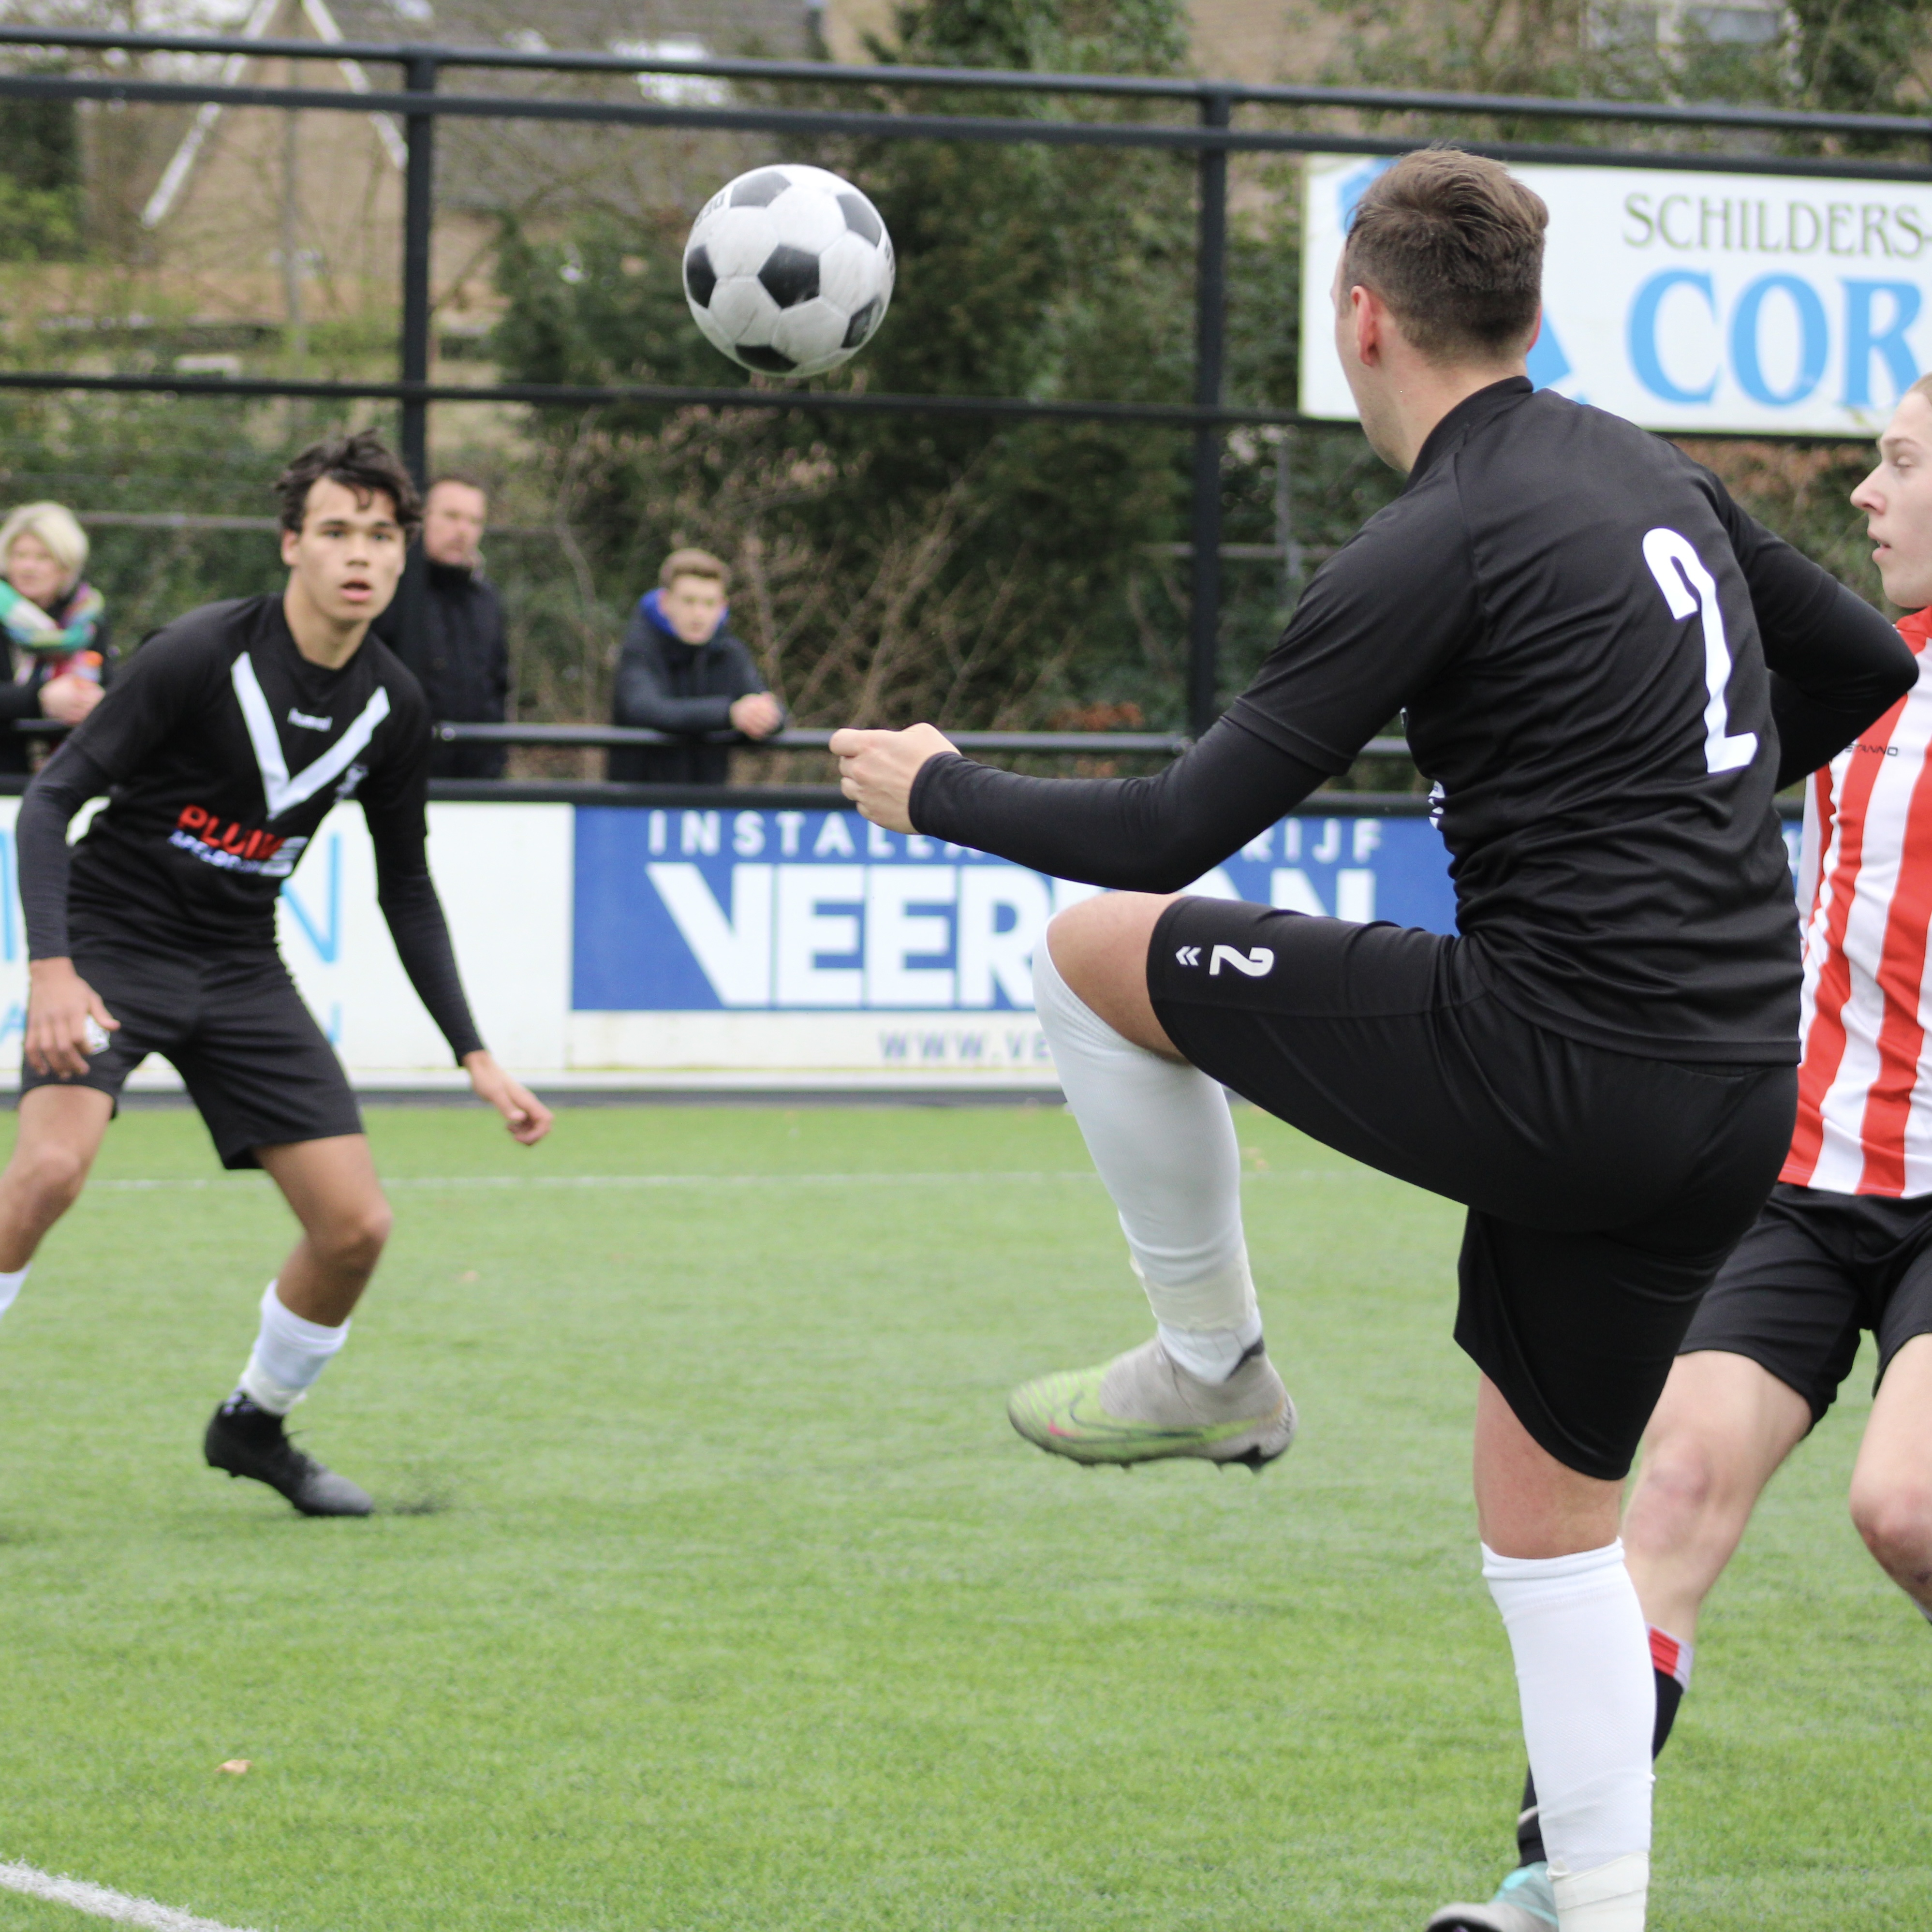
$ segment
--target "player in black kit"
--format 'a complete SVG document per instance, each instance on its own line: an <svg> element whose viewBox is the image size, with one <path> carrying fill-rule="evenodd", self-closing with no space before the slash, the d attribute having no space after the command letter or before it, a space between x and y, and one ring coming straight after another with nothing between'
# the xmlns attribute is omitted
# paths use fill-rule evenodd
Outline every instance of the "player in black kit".
<svg viewBox="0 0 1932 1932"><path fill-rule="evenodd" d="M180 1072L226 1168L266 1168L302 1223L302 1236L263 1296L258 1338L235 1392L218 1408L205 1436L211 1466L268 1483L306 1515L367 1515L370 1497L290 1443L283 1421L339 1347L388 1235L390 1217L343 1068L294 987L276 948L276 896L330 808L352 796L362 804L376 854L379 898L403 965L478 1093L526 1145L547 1133L551 1117L484 1049L469 1011L427 860L425 814L431 718L416 680L368 628L393 595L419 507L408 473L370 434L314 446L278 478L286 591L195 610L154 637L28 790L16 832L31 974L17 1142L0 1183L0 1308L16 1294L40 1240L80 1195L127 1077L149 1052L164 1053ZM103 793L109 801L70 854L66 830L76 812Z"/></svg>
<svg viewBox="0 0 1932 1932"><path fill-rule="evenodd" d="M1012 1399L1014 1423L1041 1447L1090 1462L1184 1455L1260 1464L1287 1448L1294 1414L1264 1349L1240 1227L1237 1148L1218 1082L1368 1164L1468 1204L1456 1337L1480 1368L1474 1477L1486 1576L1510 1634L1562 1932L1638 1932L1648 1892L1653 1681L1645 1622L1616 1541L1618 1488L1697 1299L1774 1183L1793 1118L1798 968L1790 874L1772 797L1781 776L1813 770L1908 688L1916 668L1884 620L1738 511L1708 472L1624 422L1531 388L1523 364L1538 322L1544 205L1492 161L1430 149L1383 174L1358 205L1336 286L1336 343L1372 447L1409 478L1405 493L1318 572L1260 676L1196 748L1156 778L1119 782L1034 780L970 764L932 728L836 736L847 792L870 817L1119 890L1063 913L1035 955L1036 1000L1065 1090L1111 1194L1158 1322L1154 1340L1111 1364L1029 1384ZM1403 709L1416 760L1432 779L1458 897L1459 936L1349 923L1174 893L1352 763L1365 740Z"/></svg>

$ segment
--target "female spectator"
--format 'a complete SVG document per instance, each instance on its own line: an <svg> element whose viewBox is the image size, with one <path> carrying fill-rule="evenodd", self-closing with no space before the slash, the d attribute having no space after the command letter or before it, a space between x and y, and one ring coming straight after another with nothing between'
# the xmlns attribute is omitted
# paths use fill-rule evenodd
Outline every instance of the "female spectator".
<svg viewBox="0 0 1932 1932"><path fill-rule="evenodd" d="M81 580L88 553L88 540L70 512L56 502L40 502L20 506L0 523L0 632L4 632L14 676L11 683L0 682L0 772L26 772L31 739L12 728L17 718L44 717L72 725L86 716L101 696L106 628L104 603L99 592Z"/></svg>

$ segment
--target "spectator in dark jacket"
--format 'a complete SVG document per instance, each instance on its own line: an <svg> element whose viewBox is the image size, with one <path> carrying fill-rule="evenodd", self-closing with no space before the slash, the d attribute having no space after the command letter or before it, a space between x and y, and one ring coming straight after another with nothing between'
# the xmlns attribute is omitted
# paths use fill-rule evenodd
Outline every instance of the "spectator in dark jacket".
<svg viewBox="0 0 1932 1932"><path fill-rule="evenodd" d="M608 777L626 782L722 784L727 778L729 744L705 742L698 734L735 730L747 739L764 739L784 723L783 709L767 689L748 647L728 628L728 571L722 560L700 550L680 548L664 560L658 588L640 600L621 647L614 704L614 723L694 735L684 745L616 748L608 756Z"/></svg>
<svg viewBox="0 0 1932 1932"><path fill-rule="evenodd" d="M480 550L488 502L482 488L460 477L442 476L433 482L424 500L422 533L407 560L397 596L371 627L410 668L424 688L433 718L440 722L502 723L508 715L508 659L502 608L496 590L480 573ZM432 777L494 778L503 776L506 748L501 745L438 741L431 752Z"/></svg>
<svg viewBox="0 0 1932 1932"><path fill-rule="evenodd" d="M0 526L0 772L22 775L30 770L32 739L13 729L15 719L46 718L70 724L79 723L100 700L107 645L106 614L101 596L82 579L88 554L88 540L73 514L58 502L43 501L20 506Z"/></svg>

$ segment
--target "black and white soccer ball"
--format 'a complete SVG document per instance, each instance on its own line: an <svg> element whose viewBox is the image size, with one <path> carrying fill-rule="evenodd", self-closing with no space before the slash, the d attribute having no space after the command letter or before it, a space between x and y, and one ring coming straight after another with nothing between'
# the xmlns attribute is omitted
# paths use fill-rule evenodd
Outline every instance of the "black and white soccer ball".
<svg viewBox="0 0 1932 1932"><path fill-rule="evenodd" d="M870 339L885 314L894 283L892 244L877 209L863 194L834 173L808 165L783 163L756 169L730 182L701 210L687 242L682 263L685 289L693 316L708 341L745 368L791 377L819 374L843 363Z"/></svg>

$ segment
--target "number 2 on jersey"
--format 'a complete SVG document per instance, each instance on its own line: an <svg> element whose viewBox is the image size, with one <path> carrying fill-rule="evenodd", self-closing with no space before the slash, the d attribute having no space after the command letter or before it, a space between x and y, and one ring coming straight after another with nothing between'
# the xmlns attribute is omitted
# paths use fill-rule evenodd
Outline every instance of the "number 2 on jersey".
<svg viewBox="0 0 1932 1932"><path fill-rule="evenodd" d="M1704 712L1706 769L1714 773L1738 770L1750 764L1759 744L1756 733L1728 735L1726 692L1732 666L1714 580L1688 541L1676 530L1661 526L1648 530L1642 542L1644 556L1673 616L1680 620L1700 614L1708 700Z"/></svg>

